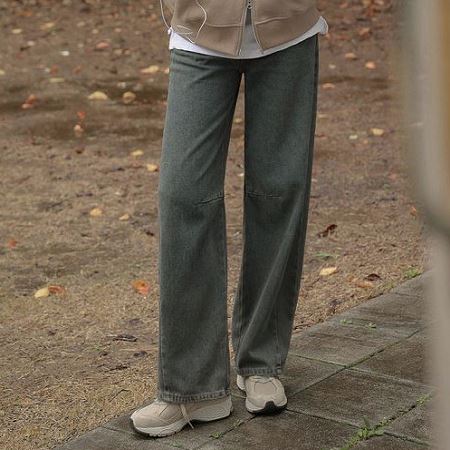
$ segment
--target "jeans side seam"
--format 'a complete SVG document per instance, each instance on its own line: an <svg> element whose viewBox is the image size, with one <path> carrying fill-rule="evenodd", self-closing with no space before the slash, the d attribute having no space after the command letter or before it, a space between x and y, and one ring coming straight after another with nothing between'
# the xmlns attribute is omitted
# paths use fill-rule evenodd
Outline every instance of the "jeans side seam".
<svg viewBox="0 0 450 450"><path fill-rule="evenodd" d="M159 347L159 371L161 376L160 377L161 379L159 380L161 385L162 389L165 389L164 369L163 366L163 354L162 356L163 351L162 342L163 338L162 334L161 317L161 313L159 310L159 330L158 328L159 337L158 341ZM160 272L161 262L160 264L161 258L161 252L159 248L158 258L159 258L158 270L159 272L159 277L161 280ZM159 239L160 241L159 245L161 248L161 235L159 235ZM159 308L161 311L161 303L159 300ZM159 220L161 220L161 217L159 212ZM161 287L161 282L159 282L159 283Z"/></svg>
<svg viewBox="0 0 450 450"><path fill-rule="evenodd" d="M316 34L315 44L316 42L315 51L314 76L313 91L313 102L311 118L311 126L308 147L309 154L308 157L308 168L307 175L308 179L306 184L305 197L305 211L309 211L309 201L311 185L310 181L313 161L313 152L315 129L317 102L318 76L318 63L319 59L318 46L318 37ZM295 283L295 291L299 293L301 276L300 271L297 271ZM302 228L307 227L307 216L303 215L302 218ZM297 259L300 260L302 250L302 246L300 244Z"/></svg>
<svg viewBox="0 0 450 450"><path fill-rule="evenodd" d="M279 303L280 302L276 301L275 308L275 325L276 345L276 365L277 369L282 367L281 366L281 355L280 351L278 323L279 323L279 310L278 312L279 305L278 307Z"/></svg>
<svg viewBox="0 0 450 450"><path fill-rule="evenodd" d="M224 340L225 338L225 347L226 369L226 388L228 389L230 386L230 367L229 354L228 323L228 308L227 303L228 299L227 290L227 250L226 227L226 220L225 203L222 209L222 214L224 227L222 230L222 258L223 284L224 290L223 294L225 305L224 311L225 333Z"/></svg>
<svg viewBox="0 0 450 450"><path fill-rule="evenodd" d="M240 299L238 312L239 324L239 330L238 337L237 346L235 350L235 365L237 370L236 358L238 354L240 348L242 335L243 321L244 286L245 274L246 260L245 242L246 238L246 215L245 200L244 202L243 227L243 242L242 249L243 247L242 258L241 277L241 281L240 285L241 285L240 291L238 295L240 294ZM244 179L244 186L246 183ZM244 193L245 191L245 185L244 187Z"/></svg>

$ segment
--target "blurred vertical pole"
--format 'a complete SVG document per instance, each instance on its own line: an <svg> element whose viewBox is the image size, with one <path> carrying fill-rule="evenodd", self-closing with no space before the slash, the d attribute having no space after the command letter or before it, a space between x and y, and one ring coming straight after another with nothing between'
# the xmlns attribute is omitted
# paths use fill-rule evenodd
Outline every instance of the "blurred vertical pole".
<svg viewBox="0 0 450 450"><path fill-rule="evenodd" d="M412 156L411 175L418 199L421 204L429 226L433 268L431 282L426 293L431 317L433 321L431 355L433 382L438 388L433 406L434 432L438 449L450 449L450 144L450 0L412 0L404 3L402 43L402 72L404 83L404 100L406 108L405 118L409 137L407 142Z"/></svg>

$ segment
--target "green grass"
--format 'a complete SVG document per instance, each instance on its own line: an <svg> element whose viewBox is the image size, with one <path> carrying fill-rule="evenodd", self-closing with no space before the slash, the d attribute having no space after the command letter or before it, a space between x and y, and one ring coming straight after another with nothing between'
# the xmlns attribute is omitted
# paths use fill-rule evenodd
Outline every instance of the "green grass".
<svg viewBox="0 0 450 450"><path fill-rule="evenodd" d="M410 280L408 279L412 279L420 275L421 275L422 272L418 268L414 267L411 267L407 269L404 275L404 278Z"/></svg>

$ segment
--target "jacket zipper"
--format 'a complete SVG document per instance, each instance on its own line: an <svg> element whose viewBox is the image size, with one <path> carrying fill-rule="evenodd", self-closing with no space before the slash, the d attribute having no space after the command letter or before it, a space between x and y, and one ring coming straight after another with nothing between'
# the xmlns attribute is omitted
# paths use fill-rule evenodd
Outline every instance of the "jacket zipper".
<svg viewBox="0 0 450 450"><path fill-rule="evenodd" d="M257 35L254 23L254 15L255 14L251 13L251 20L253 32L255 37L256 41L258 44L262 53L264 53L264 51L260 42L257 36ZM247 0L247 7L248 9L252 9L252 1L254 0Z"/></svg>
<svg viewBox="0 0 450 450"><path fill-rule="evenodd" d="M238 55L242 54L241 53L242 48L242 42L243 32L245 27L246 21L246 16L248 12L248 9L252 9L252 0L246 0L246 5L244 14L243 23L241 30L241 34L240 34ZM255 37L256 41L258 44L262 53L264 53L264 51L258 38L255 31L254 21L253 14L251 14L251 19L253 32Z"/></svg>
<svg viewBox="0 0 450 450"><path fill-rule="evenodd" d="M240 31L239 41L238 46L238 55L242 54L241 53L241 51L243 32L245 27L247 10L248 8L248 4L249 0L246 0L247 3L246 4L242 21L242 25Z"/></svg>

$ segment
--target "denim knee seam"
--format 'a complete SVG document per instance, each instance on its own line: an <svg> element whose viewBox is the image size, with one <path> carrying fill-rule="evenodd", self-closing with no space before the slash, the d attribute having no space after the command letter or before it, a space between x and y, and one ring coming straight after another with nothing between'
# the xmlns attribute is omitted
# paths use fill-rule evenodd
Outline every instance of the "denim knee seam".
<svg viewBox="0 0 450 450"><path fill-rule="evenodd" d="M201 393L195 394L185 394L183 395L161 390L157 390L157 395L158 399L168 402L173 403L185 403L206 400L216 399L224 397L231 395L231 389L227 388L222 390Z"/></svg>

